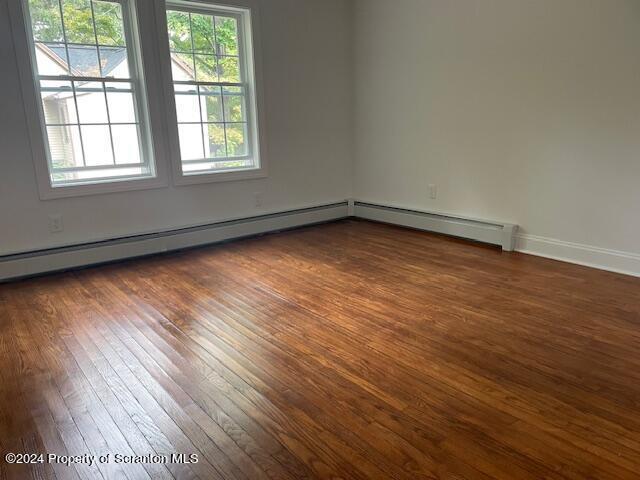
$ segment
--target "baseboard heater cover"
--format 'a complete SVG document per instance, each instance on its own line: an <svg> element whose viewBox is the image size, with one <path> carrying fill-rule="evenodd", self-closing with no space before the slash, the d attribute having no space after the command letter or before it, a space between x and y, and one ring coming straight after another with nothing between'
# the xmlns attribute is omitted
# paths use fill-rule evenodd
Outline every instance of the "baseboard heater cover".
<svg viewBox="0 0 640 480"><path fill-rule="evenodd" d="M348 201L325 205L281 212L179 229L69 246L4 256L0 257L0 282L52 272L116 261L217 243L224 241L284 230L341 219L349 216Z"/></svg>
<svg viewBox="0 0 640 480"><path fill-rule="evenodd" d="M513 251L515 243L516 225L460 217L352 200L341 202L191 227L55 248L10 255L0 256L0 282L53 272L201 246L272 232L332 221L349 217L356 217L469 239L500 246L506 251Z"/></svg>
<svg viewBox="0 0 640 480"><path fill-rule="evenodd" d="M432 212L421 211L399 207L356 201L352 202L353 213L356 217L428 231L474 240L499 246L505 251L514 251L517 227L513 224L503 223L467 218Z"/></svg>

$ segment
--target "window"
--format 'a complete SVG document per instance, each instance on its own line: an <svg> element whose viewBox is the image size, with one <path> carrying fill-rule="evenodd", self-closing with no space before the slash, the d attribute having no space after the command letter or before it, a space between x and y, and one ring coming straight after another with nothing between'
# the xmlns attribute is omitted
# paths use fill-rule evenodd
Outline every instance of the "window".
<svg viewBox="0 0 640 480"><path fill-rule="evenodd" d="M11 0L9 4L18 66L40 198L46 199L166 186L168 182L168 168L173 167L174 183L178 185L264 177L266 172L263 134L259 132L260 72L254 65L254 57L260 59L259 46L252 43L258 18L251 19L259 4L253 0L221 0L225 5L211 5L208 0L42 0ZM144 71L154 73L145 78Z"/></svg>
<svg viewBox="0 0 640 480"><path fill-rule="evenodd" d="M244 9L209 5L201 3L182 1L169 1L166 14L180 159L180 176L191 176L212 173L216 174L260 169L255 100L255 86L249 11Z"/></svg>
<svg viewBox="0 0 640 480"><path fill-rule="evenodd" d="M141 67L134 30L134 12L129 0L26 0L26 12L37 98L40 102L40 117L47 156L48 178L51 187L65 187L77 185L149 178L155 176Z"/></svg>

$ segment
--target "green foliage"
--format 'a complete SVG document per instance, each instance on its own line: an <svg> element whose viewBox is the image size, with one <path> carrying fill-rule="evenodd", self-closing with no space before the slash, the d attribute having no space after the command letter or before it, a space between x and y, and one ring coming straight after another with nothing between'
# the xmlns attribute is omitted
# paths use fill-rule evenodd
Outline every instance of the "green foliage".
<svg viewBox="0 0 640 480"><path fill-rule="evenodd" d="M34 35L38 41L48 42L63 41L63 33L60 13L62 9L68 42L94 44L97 32L98 42L103 45L125 45L122 9L120 3L102 0L28 0ZM167 11L167 20L171 50L178 52L191 52L233 56L238 55L238 40L236 19L229 17L213 17L209 15L192 14L176 11ZM92 18L92 3L96 28L94 32Z"/></svg>
<svg viewBox="0 0 640 480"><path fill-rule="evenodd" d="M237 21L231 17L216 17L209 15L193 14L177 11L167 11L167 21L171 51L187 54L194 53L197 80L206 81L239 82L238 44ZM102 0L29 0L34 36L37 41L48 42L59 42L64 40L60 11L62 10L67 41L71 43L95 44L97 35L99 45L120 46L125 45L122 8L120 3ZM190 57L186 57L182 60L189 68L193 69Z"/></svg>
<svg viewBox="0 0 640 480"><path fill-rule="evenodd" d="M97 32L98 42L103 45L125 45L122 10L120 5L114 2L95 0L62 0L61 4L56 0L29 0L29 6L32 22L32 27L35 39L44 42L58 42L63 41L63 31L60 11L62 7L65 29L68 42L73 43L95 44ZM96 31L94 31L92 17L95 18ZM94 12L95 16L92 15L92 2Z"/></svg>
<svg viewBox="0 0 640 480"><path fill-rule="evenodd" d="M97 37L99 44L113 46L124 46L126 42L124 31L124 27L122 7L119 3L99 1L93 1L94 13Z"/></svg>
<svg viewBox="0 0 640 480"><path fill-rule="evenodd" d="M215 82L224 82L235 83L240 82L239 62L237 57L216 57L212 55L194 54L195 61L196 77L196 81ZM191 65L191 57L187 55L179 58ZM176 55L186 55L184 54L173 54Z"/></svg>
<svg viewBox="0 0 640 480"><path fill-rule="evenodd" d="M225 141L225 133L222 121L226 122L226 141L229 156L241 156L246 154L245 124L240 122L246 122L244 111L244 98L240 87L224 87L222 97L220 87L200 87L206 113L206 121L218 123L208 125L208 138L213 156L222 157L227 155L224 149ZM232 125L228 123L237 121L238 125ZM221 109L224 102L224 117Z"/></svg>
<svg viewBox="0 0 640 480"><path fill-rule="evenodd" d="M238 38L236 20L230 17L213 17L209 15L195 14L169 10L167 14L167 23L171 50L175 52L190 52L223 55L238 55Z"/></svg>
<svg viewBox="0 0 640 480"><path fill-rule="evenodd" d="M241 88L231 87L224 87L224 113L226 122L245 122L244 107L244 99Z"/></svg>
<svg viewBox="0 0 640 480"><path fill-rule="evenodd" d="M210 54L215 52L216 45L213 24L213 19L211 16L198 14L191 14L191 29L193 41L193 51L198 52L208 53Z"/></svg>
<svg viewBox="0 0 640 480"><path fill-rule="evenodd" d="M167 22L170 46L171 50L177 52L191 52L192 50L191 31L189 23L189 16L187 13L175 11L167 11Z"/></svg>
<svg viewBox="0 0 640 480"><path fill-rule="evenodd" d="M221 48L219 53L222 55L238 55L238 37L236 21L235 19L228 17L215 17L216 35L216 39Z"/></svg>
<svg viewBox="0 0 640 480"><path fill-rule="evenodd" d="M225 137L224 126L221 124L208 124L208 137L210 148L211 153L213 157L226 157L225 146Z"/></svg>
<svg viewBox="0 0 640 480"><path fill-rule="evenodd" d="M194 55L195 60L196 76L196 81L214 82L218 82L218 70L215 56L209 55L198 55Z"/></svg>
<svg viewBox="0 0 640 480"><path fill-rule="evenodd" d="M90 0L64 0L62 1L65 30L68 42L73 43L80 43L91 44L95 43L95 34L92 19L91 4Z"/></svg>
<svg viewBox="0 0 640 480"><path fill-rule="evenodd" d="M209 15L191 14L179 11L167 11L167 22L170 47L187 66L191 67L191 61L185 54L195 54L193 58L195 69L196 80L204 81L239 82L240 78L238 57L238 44L237 21L231 17L214 17Z"/></svg>
<svg viewBox="0 0 640 480"><path fill-rule="evenodd" d="M211 125L210 123L208 130L208 134L212 152L215 157L234 156L241 156L246 154L244 129L243 125L225 125L226 129L226 133L227 151L226 156L224 151L225 137L225 128L221 125ZM219 151L216 152L216 147L219 147Z"/></svg>
<svg viewBox="0 0 640 480"><path fill-rule="evenodd" d="M218 91L214 94L206 94L201 98L205 99L205 108L207 119L206 117L207 122L216 122L218 123L223 122L222 105L221 98Z"/></svg>
<svg viewBox="0 0 640 480"><path fill-rule="evenodd" d="M242 124L234 125L230 125L225 125L226 129L227 146L228 150L228 156L241 156L246 154L244 126Z"/></svg>
<svg viewBox="0 0 640 480"><path fill-rule="evenodd" d="M29 8L31 17L33 34L37 41L48 42L63 41L63 33L58 0L29 0Z"/></svg>
<svg viewBox="0 0 640 480"><path fill-rule="evenodd" d="M240 82L240 74L238 58L236 57L218 57L218 67L219 77L221 82L226 82L235 83Z"/></svg>

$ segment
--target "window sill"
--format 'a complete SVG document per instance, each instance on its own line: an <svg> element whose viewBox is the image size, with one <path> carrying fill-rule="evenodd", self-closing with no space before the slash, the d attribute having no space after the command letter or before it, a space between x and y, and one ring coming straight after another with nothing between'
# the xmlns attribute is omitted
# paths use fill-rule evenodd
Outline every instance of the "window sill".
<svg viewBox="0 0 640 480"><path fill-rule="evenodd" d="M266 178L268 174L265 167L260 168L222 172L213 172L186 174L179 172L175 175L174 182L175 186L185 186L199 184L224 182L228 182Z"/></svg>
<svg viewBox="0 0 640 480"><path fill-rule="evenodd" d="M39 191L41 200L51 200L63 198L86 196L140 190L153 189L167 187L168 183L166 180L158 177L145 177L143 178L108 181L97 183L87 183L76 185L70 185L62 186L40 185Z"/></svg>

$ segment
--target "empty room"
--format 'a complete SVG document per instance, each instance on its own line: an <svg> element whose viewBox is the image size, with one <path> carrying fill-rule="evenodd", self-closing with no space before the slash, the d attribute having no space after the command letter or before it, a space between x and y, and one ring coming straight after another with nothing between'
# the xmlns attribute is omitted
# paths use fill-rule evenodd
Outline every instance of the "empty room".
<svg viewBox="0 0 640 480"><path fill-rule="evenodd" d="M46 479L361 480L637 480L640 469L640 0L0 0L0 480Z"/></svg>

